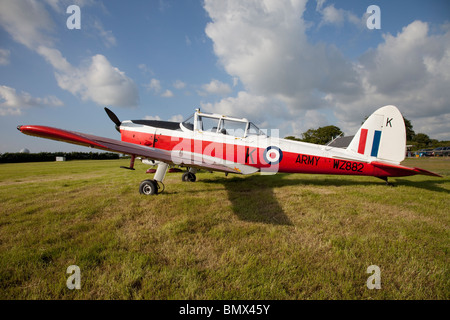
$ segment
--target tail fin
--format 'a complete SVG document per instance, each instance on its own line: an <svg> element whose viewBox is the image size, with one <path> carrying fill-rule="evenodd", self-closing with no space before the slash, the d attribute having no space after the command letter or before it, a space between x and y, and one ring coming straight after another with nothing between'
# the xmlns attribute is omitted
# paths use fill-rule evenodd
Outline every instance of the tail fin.
<svg viewBox="0 0 450 320"><path fill-rule="evenodd" d="M398 164L405 159L406 145L406 132L403 118L399 110L395 106L389 105L380 108L373 113L363 124L347 148L347 150L363 155L372 160L383 161Z"/></svg>

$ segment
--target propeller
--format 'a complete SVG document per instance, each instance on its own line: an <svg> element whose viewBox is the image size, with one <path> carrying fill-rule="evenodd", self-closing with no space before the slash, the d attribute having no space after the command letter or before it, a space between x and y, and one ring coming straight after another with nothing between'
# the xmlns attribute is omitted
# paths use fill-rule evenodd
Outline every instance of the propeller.
<svg viewBox="0 0 450 320"><path fill-rule="evenodd" d="M110 110L106 107L104 108L110 119L114 122L116 126L115 126L117 131L120 132L120 130L119 128L121 124L121 122L115 114Z"/></svg>

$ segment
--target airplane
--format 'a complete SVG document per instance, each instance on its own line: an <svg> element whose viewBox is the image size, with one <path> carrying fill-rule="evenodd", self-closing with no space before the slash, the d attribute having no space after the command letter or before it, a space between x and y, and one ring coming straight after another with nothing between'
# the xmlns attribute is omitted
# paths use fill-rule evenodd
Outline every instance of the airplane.
<svg viewBox="0 0 450 320"><path fill-rule="evenodd" d="M175 165L187 168L182 177L183 181L196 182L196 173L199 169L247 175L259 172L263 174L274 174L278 172L372 176L382 179L389 186L388 177L400 177L418 174L441 177L437 174L423 169L406 167L400 164L405 158L406 150L406 132L403 118L397 107L389 105L377 109L361 126L347 148L337 148L326 145L319 145L279 138L275 135L270 135L245 118L237 118L219 114L202 112L198 109L184 121L176 122L153 120L130 120L122 121L109 109L105 107L105 111L121 135L121 141L108 138L50 127L34 125L19 125L16 129L25 134L130 155L130 166L121 168L133 170L136 157L140 157L143 163L158 166L152 179L146 179L139 184L139 192L144 195L156 195L164 190L163 180L169 167Z"/></svg>

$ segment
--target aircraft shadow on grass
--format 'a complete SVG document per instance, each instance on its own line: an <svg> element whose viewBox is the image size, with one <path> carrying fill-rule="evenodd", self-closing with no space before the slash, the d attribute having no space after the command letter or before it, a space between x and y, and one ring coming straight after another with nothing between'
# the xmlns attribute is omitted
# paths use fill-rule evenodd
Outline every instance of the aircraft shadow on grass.
<svg viewBox="0 0 450 320"><path fill-rule="evenodd" d="M423 181L413 181L404 179L400 179L396 178L396 185L406 185L404 186L419 188L431 191L437 192L441 192L449 194L450 192L449 190L439 186L449 182L450 182L450 179L449 179L445 177L443 179L441 178L442 179L437 178Z"/></svg>
<svg viewBox="0 0 450 320"><path fill-rule="evenodd" d="M233 211L242 221L266 223L267 224L294 226L285 213L274 193L274 188L283 185L295 184L287 180L280 184L278 180L272 181L271 177L263 176L251 176L243 178L238 177L226 178L202 179L201 182L209 184L222 184L226 189Z"/></svg>
<svg viewBox="0 0 450 320"><path fill-rule="evenodd" d="M300 187L303 186L354 186L356 189L362 186L381 185L387 188L384 181L370 180L363 180L359 181L325 177L322 179L304 177L306 178L284 179L291 174L278 174L275 176L266 176L254 175L243 178L242 177L205 179L200 180L202 183L213 184L222 184L228 192L228 198L232 204L232 210L242 221L257 222L276 225L294 226L287 216L274 193L274 188L296 185ZM416 187L435 192L442 192L449 193L449 191L439 186L449 180L447 179L432 179L424 181L411 181L403 179L395 179L394 185L405 185L411 187Z"/></svg>

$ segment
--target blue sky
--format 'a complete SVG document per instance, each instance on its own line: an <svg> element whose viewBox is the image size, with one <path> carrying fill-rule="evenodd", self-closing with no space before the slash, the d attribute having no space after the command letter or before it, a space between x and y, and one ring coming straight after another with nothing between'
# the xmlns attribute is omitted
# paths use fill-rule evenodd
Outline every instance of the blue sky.
<svg viewBox="0 0 450 320"><path fill-rule="evenodd" d="M299 135L308 129L331 124L339 126L347 135L354 134L363 119L379 107L389 104L397 105L406 118L411 119L416 132L424 132L432 138L450 140L450 23L450 3L446 1L390 1L272 0L258 1L192 0L176 1L154 0L136 1L110 0L106 1L80 0L0 0L0 152L16 152L25 147L34 152L84 150L88 149L20 134L15 128L20 124L40 124L115 138L120 138L102 108L108 105L122 120L147 118L178 121L192 113L197 106L206 111L246 117L265 129L279 128L282 135ZM373 4L378 5L381 12L381 29L368 30L366 9ZM73 4L78 5L81 12L81 29L67 29L66 22L71 15L65 12Z"/></svg>

